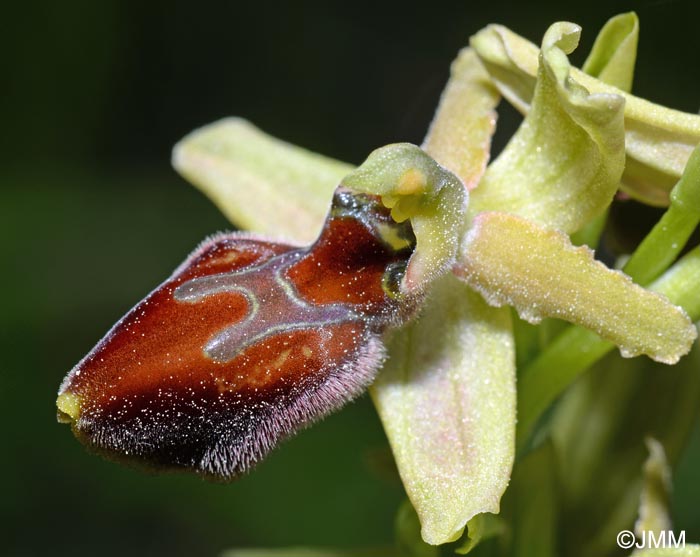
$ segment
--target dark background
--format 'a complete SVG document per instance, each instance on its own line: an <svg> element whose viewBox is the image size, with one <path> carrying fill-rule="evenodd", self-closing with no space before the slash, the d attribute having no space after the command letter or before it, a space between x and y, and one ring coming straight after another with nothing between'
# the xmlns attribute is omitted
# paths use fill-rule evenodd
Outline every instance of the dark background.
<svg viewBox="0 0 700 557"><path fill-rule="evenodd" d="M580 64L600 27L611 15L635 8L642 24L635 93L693 113L699 109L700 2L684 1L542 3L508 2L427 2L416 8L409 4L303 2L209 2L175 3L85 0L72 2L42 1L3 7L1 34L0 252L2 256L0 335L0 415L1 423L0 554L13 556L210 555L231 546L309 544L347 546L378 545L392 542L394 512L402 497L401 487L379 464L386 455L383 432L366 397L288 443L250 476L230 485L216 485L186 476L150 476L88 455L65 427L55 423L55 394L62 377L124 312L169 274L204 236L230 226L212 205L169 168L170 147L190 130L227 115L242 115L276 136L357 164L374 148L393 141L421 142L456 51L482 26L497 21L538 42L551 21L568 19L584 26L582 45L572 59ZM676 477L676 530L686 528L688 540L700 540L700 486L696 472L700 457L700 436L697 432ZM513 111L505 110L498 145L517 121Z"/></svg>

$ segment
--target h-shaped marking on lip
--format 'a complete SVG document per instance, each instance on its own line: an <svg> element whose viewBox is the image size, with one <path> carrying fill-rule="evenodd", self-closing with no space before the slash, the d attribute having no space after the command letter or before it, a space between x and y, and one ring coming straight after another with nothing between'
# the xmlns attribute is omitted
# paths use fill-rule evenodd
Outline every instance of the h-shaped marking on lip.
<svg viewBox="0 0 700 557"><path fill-rule="evenodd" d="M232 360L247 348L263 340L283 332L318 328L334 324L359 320L359 316L350 305L341 303L327 304L317 304L303 300L287 277L285 272L307 252L297 250L276 256L261 264L230 272L191 279L176 288L173 295L177 302L197 303L206 297L221 293L240 293L248 302L248 313L243 320L226 327L213 335L203 348L205 354L214 361L225 363Z"/></svg>

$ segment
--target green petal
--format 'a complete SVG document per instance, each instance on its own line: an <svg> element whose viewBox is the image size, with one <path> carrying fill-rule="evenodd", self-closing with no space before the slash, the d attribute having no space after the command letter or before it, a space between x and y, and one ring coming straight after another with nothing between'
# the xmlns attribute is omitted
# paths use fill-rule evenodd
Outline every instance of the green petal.
<svg viewBox="0 0 700 557"><path fill-rule="evenodd" d="M656 533L671 530L672 525L669 513L670 509L671 471L663 445L656 439L650 437L646 439L646 444L650 454L644 464L644 483L640 499L639 512L639 517L635 525L635 532L639 537L645 532L652 531Z"/></svg>
<svg viewBox="0 0 700 557"><path fill-rule="evenodd" d="M476 187L488 163L490 152L491 138L495 130L496 116L495 108L500 100L498 92L489 80L489 76L471 48L466 48L461 51L451 67L451 77L442 94L439 106L422 147L439 163L459 176L470 191Z"/></svg>
<svg viewBox="0 0 700 557"><path fill-rule="evenodd" d="M459 273L493 305L514 305L523 319L536 323L543 317L555 317L581 325L618 345L623 356L628 357L645 354L660 362L673 364L689 351L697 335L697 331L685 312L660 295L639 287L621 272L611 270L593 258L593 252L585 247L574 247L566 235L558 231L544 229L529 221L506 213L481 213L476 217L463 245Z"/></svg>
<svg viewBox="0 0 700 557"><path fill-rule="evenodd" d="M606 208L617 190L624 165L623 99L618 95L603 93L590 94L569 76L570 68L566 54L571 52L578 43L580 28L574 24L561 23L551 26L544 37L532 106L523 123L499 157L489 166L478 189L474 191L471 199L470 214L493 210L512 213L570 233L576 231Z"/></svg>
<svg viewBox="0 0 700 557"><path fill-rule="evenodd" d="M608 353L614 346L611 342L601 338L591 331L577 326L571 326L558 335L522 372L519 377L518 426L518 446L522 449L531 437L531 433L539 417L554 400L584 371ZM700 320L700 300L698 285L700 285L700 246L696 246L650 286L650 290L658 292L685 310L693 321ZM571 438L579 441L580 435L576 435ZM684 366L685 359L677 365Z"/></svg>
<svg viewBox="0 0 700 557"><path fill-rule="evenodd" d="M522 114L527 114L535 89L539 63L539 49L532 43L501 25L491 24L486 27L470 38L470 45L477 54L502 96Z"/></svg>
<svg viewBox="0 0 700 557"><path fill-rule="evenodd" d="M627 92L631 91L633 79L639 32L639 22L635 13L630 12L615 16L608 21L599 33L592 49L582 68L584 72L604 82Z"/></svg>
<svg viewBox="0 0 700 557"><path fill-rule="evenodd" d="M451 268L455 261L459 240L463 233L468 193L460 179L444 168L419 148L406 142L387 146L374 150L362 165L343 179L342 185L357 191L381 195L385 205L392 208L392 216L399 222L410 218L416 240L416 248L407 268L402 284L403 291L423 290L431 282Z"/></svg>
<svg viewBox="0 0 700 557"><path fill-rule="evenodd" d="M173 165L182 176L202 190L237 227L306 244L316 239L326 216L334 189L353 168L349 165L305 150L274 138L262 132L246 121L238 118L227 118L194 131L178 143L173 150Z"/></svg>
<svg viewBox="0 0 700 557"><path fill-rule="evenodd" d="M534 361L528 361L528 366L521 375L519 386L519 402L518 445L522 448L530 437L530 433L538 417L549 405L577 376L607 353L614 346L588 330L578 327L569 327L546 347ZM700 148L696 148L690 159L682 177L671 194L672 203L664 215L635 251L623 269L636 283L646 286L668 267L684 246L700 218ZM667 296L674 304L682 306L694 322L700 318L700 247L695 246L648 288Z"/></svg>
<svg viewBox="0 0 700 557"><path fill-rule="evenodd" d="M621 186L631 195L647 203L661 206L668 204L668 194L680 176L694 147L700 142L700 115L685 113L658 105L626 93L617 88L574 68L570 74L573 79L592 93L615 94L623 96L625 100L625 136L627 159ZM535 78L538 66L538 51L536 46L502 26L490 25L472 38L471 44L504 97L523 113L527 113L535 90Z"/></svg>
<svg viewBox="0 0 700 557"><path fill-rule="evenodd" d="M421 521L423 539L430 544L441 544L457 539L470 519L482 512L498 513L500 497L508 484L514 453L515 405L514 370L514 349L509 311L505 308L498 310L488 307L479 296L451 275L447 275L436 283L419 319L389 338L389 358L371 391L393 450L406 491Z"/></svg>

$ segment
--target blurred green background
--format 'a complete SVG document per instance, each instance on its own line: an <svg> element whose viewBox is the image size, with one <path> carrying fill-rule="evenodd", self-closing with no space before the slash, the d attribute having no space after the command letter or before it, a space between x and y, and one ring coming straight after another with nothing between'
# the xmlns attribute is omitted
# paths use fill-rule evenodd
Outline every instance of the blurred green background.
<svg viewBox="0 0 700 557"><path fill-rule="evenodd" d="M40 1L3 7L1 120L3 128L0 171L0 243L5 262L0 282L4 294L0 324L3 360L0 375L2 441L0 507L0 554L11 556L214 555L226 547L307 544L349 547L392 543L394 513L403 495L400 484L382 469L387 443L367 396L289 442L248 477L226 486L183 476L150 476L91 456L55 418L54 399L60 380L121 315L170 273L204 236L230 227L212 205L170 169L170 147L188 131L226 115L243 115L273 135L357 164L373 148L396 140L420 143L448 74L449 63L471 34L490 22L501 22L538 43L548 24L565 18L584 26L582 45L572 60L581 63L599 28L612 15L635 8L642 25L635 93L693 113L699 109L700 2L686 1L521 3L517 2L430 2L418 7L407 4L300 2L218 2ZM698 429L677 473L674 506L677 530L686 529L688 540L700 541L700 433ZM504 110L496 144L501 145L518 120L512 110Z"/></svg>

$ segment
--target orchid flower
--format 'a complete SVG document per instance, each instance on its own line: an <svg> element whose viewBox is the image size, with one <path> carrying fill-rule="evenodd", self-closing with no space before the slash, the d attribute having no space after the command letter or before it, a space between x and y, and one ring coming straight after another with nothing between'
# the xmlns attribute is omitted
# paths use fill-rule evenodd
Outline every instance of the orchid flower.
<svg viewBox="0 0 700 557"><path fill-rule="evenodd" d="M491 26L478 33L458 57L423 145L395 144L377 149L357 168L272 138L242 119L228 118L195 131L174 147L173 166L214 201L236 226L265 237L251 236L257 254L270 246L315 244L299 257L314 253L341 209L370 222L379 236L395 245L378 276L399 268L377 314L368 311L353 324L373 323L371 349L358 350L354 357L368 361L348 396L319 390L336 407L370 383L369 390L388 437L405 490L420 522L422 539L433 546L459 540L468 525L463 553L493 530L492 515L498 514L516 456L530 451L540 416L575 378L617 345L623 357L645 356L672 365L689 352L698 335L694 322L700 318L700 249L696 248L677 260L700 216L700 131L700 116L670 110L629 95L637 38L636 17L630 13L612 20L602 31L582 71L571 67L567 57L578 44L581 29L572 23L556 23L547 30L540 49L501 26ZM604 266L585 243L595 247L604 214L619 189L643 201L668 207L665 217L620 271ZM216 238L196 252L155 294L171 291L177 300L195 299L228 288L279 288L280 278L245 277L245 268L235 271L230 287L196 274L211 250L227 249ZM520 372L516 393L516 332L520 326L508 306L530 324L552 317L571 323ZM81 371L97 369L98 350L72 371L61 388L57 407L82 439L96 444L80 423L87 403L75 386ZM500 95L524 113L523 123L500 155L488 164ZM347 323L347 315L315 312L304 305L304 318L313 323ZM214 359L230 350L228 338L208 340L206 351ZM338 198L344 194L363 201L362 215ZM313 407L303 424L326 413ZM149 298L135 309L147 316ZM341 376L337 389L351 381ZM389 317L376 326L378 314ZM290 248L273 247L275 255ZM274 420L296 419L274 414Z"/></svg>

